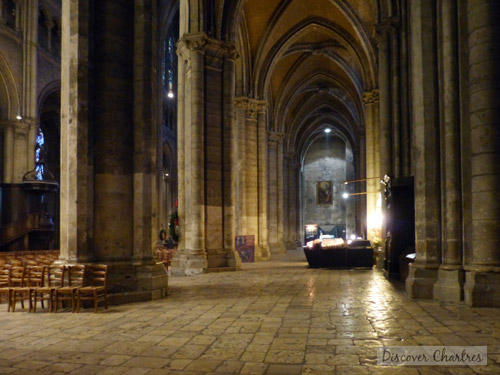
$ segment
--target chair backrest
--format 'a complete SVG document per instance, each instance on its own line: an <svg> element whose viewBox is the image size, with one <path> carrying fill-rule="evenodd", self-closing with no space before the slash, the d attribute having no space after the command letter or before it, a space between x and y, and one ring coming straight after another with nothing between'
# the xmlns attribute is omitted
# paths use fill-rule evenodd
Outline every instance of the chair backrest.
<svg viewBox="0 0 500 375"><path fill-rule="evenodd" d="M10 282L9 286L14 287L22 287L26 286L26 268L23 266L12 266L11 269Z"/></svg>
<svg viewBox="0 0 500 375"><path fill-rule="evenodd" d="M69 266L67 272L68 276L67 281L68 279L68 283L67 285L71 287L80 287L84 286L85 282L86 274L86 266L84 265L79 264L75 265Z"/></svg>
<svg viewBox="0 0 500 375"><path fill-rule="evenodd" d="M0 287L5 287L10 285L11 267L11 265L7 264L0 266Z"/></svg>
<svg viewBox="0 0 500 375"><path fill-rule="evenodd" d="M23 261L19 259L15 258L9 258L8 260L9 264L13 265L14 266L21 266L23 265Z"/></svg>
<svg viewBox="0 0 500 375"><path fill-rule="evenodd" d="M65 278L66 270L65 266L61 265L51 265L48 269L48 285L46 286L53 287L60 287L64 286L64 280Z"/></svg>
<svg viewBox="0 0 500 375"><path fill-rule="evenodd" d="M29 266L28 269L28 286L33 287L43 287L46 281L46 266L36 265L34 266Z"/></svg>
<svg viewBox="0 0 500 375"><path fill-rule="evenodd" d="M90 285L93 286L104 286L106 289L107 283L107 274L108 266L104 264L93 264L92 266L91 264L90 279Z"/></svg>

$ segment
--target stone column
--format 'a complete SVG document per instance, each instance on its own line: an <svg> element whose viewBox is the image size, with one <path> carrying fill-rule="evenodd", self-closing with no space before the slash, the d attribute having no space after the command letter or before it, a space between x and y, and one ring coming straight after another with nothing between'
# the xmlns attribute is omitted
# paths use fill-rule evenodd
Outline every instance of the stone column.
<svg viewBox="0 0 500 375"><path fill-rule="evenodd" d="M379 69L378 73L379 89L379 120L378 137L380 146L379 151L379 159L380 173L381 177L385 175L393 176L392 155L393 155L392 140L391 95L391 83L390 78L391 68L389 50L390 52L390 36L393 31L390 19L383 19L380 23L376 25L377 35L378 57L378 65ZM387 234L387 229L384 221L381 229L382 251L381 258L384 257L384 262L388 261L386 258L388 241ZM386 204L382 203L382 215L386 216Z"/></svg>
<svg viewBox="0 0 500 375"><path fill-rule="evenodd" d="M88 2L82 1L64 1L62 5L61 99L61 143L60 190L60 258L62 262L73 263L78 261L85 262L89 259L93 234L93 176L92 155L90 146L89 91L89 11Z"/></svg>
<svg viewBox="0 0 500 375"><path fill-rule="evenodd" d="M269 231L269 247L271 254L279 254L285 251L283 240L283 180L283 133L273 132L268 132L268 197Z"/></svg>
<svg viewBox="0 0 500 375"><path fill-rule="evenodd" d="M184 66L183 91L184 97L178 110L184 123L179 123L179 169L183 171L178 184L184 188L179 195L181 211L185 217L181 222L181 236L185 237L173 260L172 269L175 274L194 275L204 272L208 269L237 269L239 265L239 257L234 250L234 200L233 191L235 184L232 174L235 157L233 153L234 137L232 128L234 87L234 65L235 51L233 46L222 41L210 38L204 33L184 34L178 43L178 53Z"/></svg>
<svg viewBox="0 0 500 375"><path fill-rule="evenodd" d="M270 258L268 215L268 146L267 123L267 117L266 115L267 105L263 100L258 112L257 119L258 143L257 147L258 153L258 212L259 216L258 229L258 236L259 240L258 245L258 251L262 260L266 260Z"/></svg>
<svg viewBox="0 0 500 375"><path fill-rule="evenodd" d="M455 2L443 0L439 2L440 13L439 28L440 90L441 134L441 164L442 176L441 180L442 210L442 262L438 274L438 280L434 287L434 298L457 303L463 299L463 291L464 273L462 269L462 237L460 149L460 134L458 70L458 57L457 6Z"/></svg>
<svg viewBox="0 0 500 375"><path fill-rule="evenodd" d="M193 35L189 38L183 37L178 43L178 54L184 68L184 78L179 83L180 90L179 96L183 93L183 100L178 103L179 111L178 128L179 130L178 143L179 181L179 215L183 214L183 218L179 221L182 240L172 262L172 270L173 274L192 275L204 272L208 267L205 245L204 176L204 84L204 53L203 48L206 42L202 35Z"/></svg>
<svg viewBox="0 0 500 375"><path fill-rule="evenodd" d="M236 233L235 216L236 194L235 195L236 178L234 171L234 167L237 163L237 156L234 145L237 141L236 133L234 129L234 112L235 82L235 60L238 56L235 47L228 44L222 48L222 57L223 61L222 65L223 73L222 96L223 146L223 177L224 195L223 199L224 221L224 246L227 262L226 264L229 269L239 269L241 266L241 260L235 249L235 237Z"/></svg>
<svg viewBox="0 0 500 375"><path fill-rule="evenodd" d="M287 215L287 228L285 240L285 245L287 250L294 250L297 246L298 237L297 228L297 206L299 201L297 195L298 164L296 160L296 153L293 151L288 151L285 156L287 163L287 178L285 182L287 186L288 190L286 205Z"/></svg>
<svg viewBox="0 0 500 375"><path fill-rule="evenodd" d="M472 196L472 259L466 267L466 281L464 289L464 297L466 304L474 306L489 306L500 307L500 148L500 73L498 66L500 27L498 20L500 13L500 2L492 0L469 0L467 8L469 36L469 76L471 144L471 153L470 158L472 174L471 186Z"/></svg>
<svg viewBox="0 0 500 375"><path fill-rule="evenodd" d="M236 214L235 212L236 230L236 235L245 235L247 232L247 224L246 211L247 207L246 200L247 199L246 192L246 154L247 144L246 139L248 99L247 97L238 97L234 99L235 111L235 116L234 131L236 140L234 143L236 159L234 164L235 188L235 193L237 197L235 204ZM257 133L256 119L254 126Z"/></svg>
<svg viewBox="0 0 500 375"><path fill-rule="evenodd" d="M255 258L257 261L262 259L262 255L258 245L260 240L259 231L259 180L258 125L258 115L265 102L251 98L241 97L237 99L238 107L242 110L242 114L239 142L239 159L240 167L235 172L235 176L240 182L240 186L238 198L241 208L242 222L240 235L254 235L256 247Z"/></svg>
<svg viewBox="0 0 500 375"><path fill-rule="evenodd" d="M414 140L415 219L416 261L410 265L409 275L406 280L406 291L411 298L433 298L433 286L437 278L437 271L441 261L441 230L439 147L439 124L435 82L437 63L435 58L436 42L435 18L433 11L433 0L418 0L412 2L410 19L411 23L411 44L412 48L411 57L412 101Z"/></svg>
<svg viewBox="0 0 500 375"><path fill-rule="evenodd" d="M88 1L63 1L62 15L63 27L62 37L61 155L61 263L91 262L108 264L108 285L111 303L117 303L149 300L161 297L166 293L167 282L165 270L152 261L152 219L156 214L152 209L155 192L153 187L156 155L146 150L156 150L157 144L152 112L155 101L149 100L155 91L152 83L154 67L151 53L154 40L152 29L153 7L146 1L139 0L135 2L96 2L90 11ZM138 39L141 43L131 43Z"/></svg>
<svg viewBox="0 0 500 375"><path fill-rule="evenodd" d="M377 25L378 64L379 68L379 95L380 99L379 104L380 154L380 168L383 175L393 176L392 159L393 152L392 143L392 121L391 102L392 98L391 93L391 68L389 50L390 52L390 36L393 31L389 20L387 19Z"/></svg>
<svg viewBox="0 0 500 375"><path fill-rule="evenodd" d="M14 183L14 135L15 123L8 122L3 125L5 130L4 131L4 154L5 160L4 159L3 183Z"/></svg>
<svg viewBox="0 0 500 375"><path fill-rule="evenodd" d="M12 121L13 126L12 141L13 147L12 170L12 174L13 178L12 182L16 183L20 183L24 174L30 170L28 156L30 147L31 145L33 149L34 139L33 137L33 143L30 142L30 136L32 132L33 121L29 120L23 120L19 121ZM8 134L9 138L10 134Z"/></svg>
<svg viewBox="0 0 500 375"><path fill-rule="evenodd" d="M134 5L135 22L134 33L134 94L133 129L134 144L133 167L134 172L133 185L133 224L134 230L132 258L136 276L137 290L152 291L152 298L158 298L165 295L168 287L168 277L162 264L157 264L153 257L153 252L158 234L158 205L152 202L158 202L157 168L156 162L162 163L162 155L158 153L157 143L160 125L155 119L159 118L153 114L158 104L156 93L156 73L151 62L156 61L157 39L152 35L156 35L152 21L156 16L154 8L149 6L147 0L135 0Z"/></svg>
<svg viewBox="0 0 500 375"><path fill-rule="evenodd" d="M28 1L30 0L23 0L23 23L22 27L23 31L23 75L21 115L23 119L29 126L29 132L26 147L26 154L23 153L23 157L27 158L27 168L24 172L34 169L35 164L34 145L38 128L37 117L37 68L38 20L39 11L38 6L38 0Z"/></svg>
<svg viewBox="0 0 500 375"><path fill-rule="evenodd" d="M377 155L379 152L379 140L377 136L378 120L378 114L379 92L377 88L363 93L363 100L365 108L365 124L366 134L365 138L366 146L366 178L380 177L380 166L377 164L378 160ZM367 226L367 239L372 240L381 238L381 223L379 219L382 213L377 211L377 202L380 197L380 190L381 188L380 179L369 179L366 183L366 189L367 193L366 200Z"/></svg>

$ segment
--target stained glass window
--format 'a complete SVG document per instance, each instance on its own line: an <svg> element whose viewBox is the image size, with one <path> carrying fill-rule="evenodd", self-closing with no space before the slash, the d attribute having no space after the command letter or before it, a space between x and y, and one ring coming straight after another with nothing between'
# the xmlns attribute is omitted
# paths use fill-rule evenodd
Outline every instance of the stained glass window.
<svg viewBox="0 0 500 375"><path fill-rule="evenodd" d="M39 128L39 129L36 140L35 151L35 160L36 168L35 166L36 176L37 180L43 180L44 170L44 163L43 156L41 155L45 142L45 137L43 132L41 128Z"/></svg>
<svg viewBox="0 0 500 375"><path fill-rule="evenodd" d="M12 0L4 0L2 12L5 19L6 24L10 27L14 29L15 29L16 25L16 9L15 2Z"/></svg>

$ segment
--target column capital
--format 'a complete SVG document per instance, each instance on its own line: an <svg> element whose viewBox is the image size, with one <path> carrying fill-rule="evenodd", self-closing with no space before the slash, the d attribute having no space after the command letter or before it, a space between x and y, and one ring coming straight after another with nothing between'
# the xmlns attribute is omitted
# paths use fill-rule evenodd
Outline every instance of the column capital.
<svg viewBox="0 0 500 375"><path fill-rule="evenodd" d="M383 42L396 33L400 25L400 21L398 17L385 17L380 22L375 25L376 34L375 38L378 45Z"/></svg>
<svg viewBox="0 0 500 375"><path fill-rule="evenodd" d="M234 60L239 57L237 50L233 43L226 42L218 39L212 38L203 33L184 34L177 43L177 53L180 58L185 61L189 61L191 53L196 52L200 52L204 54L207 59L206 64L220 69L224 60Z"/></svg>
<svg viewBox="0 0 500 375"><path fill-rule="evenodd" d="M240 109L246 110L246 117L250 119L257 119L258 113L261 112L265 112L267 108L267 101L263 100L246 97L237 97L233 100L235 100L235 106Z"/></svg>
<svg viewBox="0 0 500 375"><path fill-rule="evenodd" d="M269 131L267 132L268 140L268 146L276 148L279 144L283 142L284 137L284 133L271 131Z"/></svg>
<svg viewBox="0 0 500 375"><path fill-rule="evenodd" d="M372 90L363 92L363 102L365 105L368 104L374 104L379 102L379 89L374 89Z"/></svg>

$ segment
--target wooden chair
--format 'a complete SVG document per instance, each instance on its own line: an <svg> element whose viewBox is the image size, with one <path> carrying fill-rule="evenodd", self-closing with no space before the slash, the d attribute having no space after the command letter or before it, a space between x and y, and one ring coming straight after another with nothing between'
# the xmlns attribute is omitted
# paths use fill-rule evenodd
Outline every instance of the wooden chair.
<svg viewBox="0 0 500 375"><path fill-rule="evenodd" d="M17 298L20 297L23 303L25 299L29 301L29 311L31 312L33 308L32 300L32 296L36 287L43 287L45 280L45 276L46 268L43 266L36 265L32 265L25 268L25 276L24 281L21 286L13 286L11 289L11 297L13 309L14 312L17 302ZM43 307L43 301L42 304Z"/></svg>
<svg viewBox="0 0 500 375"><path fill-rule="evenodd" d="M54 312L57 312L59 304L59 302L63 302L67 300L71 300L72 312L76 312L77 298L77 290L84 286L86 274L86 265L78 265L69 266L67 269L67 284L55 289Z"/></svg>
<svg viewBox="0 0 500 375"><path fill-rule="evenodd" d="M11 266L11 272L9 290L10 297L8 311L15 312L16 302L17 302L14 297L17 293L21 296L27 295L28 298L21 298L21 306L24 310L24 303L25 299L29 299L29 293L29 289L25 289L27 286L26 267L22 266ZM31 308L31 301L30 306Z"/></svg>
<svg viewBox="0 0 500 375"><path fill-rule="evenodd" d="M54 305L55 291L59 288L64 286L64 281L66 269L64 265L53 265L51 266L44 266L46 269L46 276L45 278L46 282L41 286L35 286L32 293L33 301L33 312L37 312L36 311L37 302L40 301L43 309L44 306L43 301L48 301L48 307L50 312L54 312Z"/></svg>
<svg viewBox="0 0 500 375"><path fill-rule="evenodd" d="M109 308L108 307L107 290L107 274L108 266L103 264L95 264L90 266L90 280L89 285L81 287L77 289L77 312L79 312L81 305L82 301L89 300L93 301L94 305L94 311L97 312L99 302L104 302L105 309Z"/></svg>
<svg viewBox="0 0 500 375"><path fill-rule="evenodd" d="M10 304L11 298L11 294L9 286L10 286L11 266L7 264L0 266L0 302L4 300L5 299L7 303L8 311L10 310L11 302Z"/></svg>

